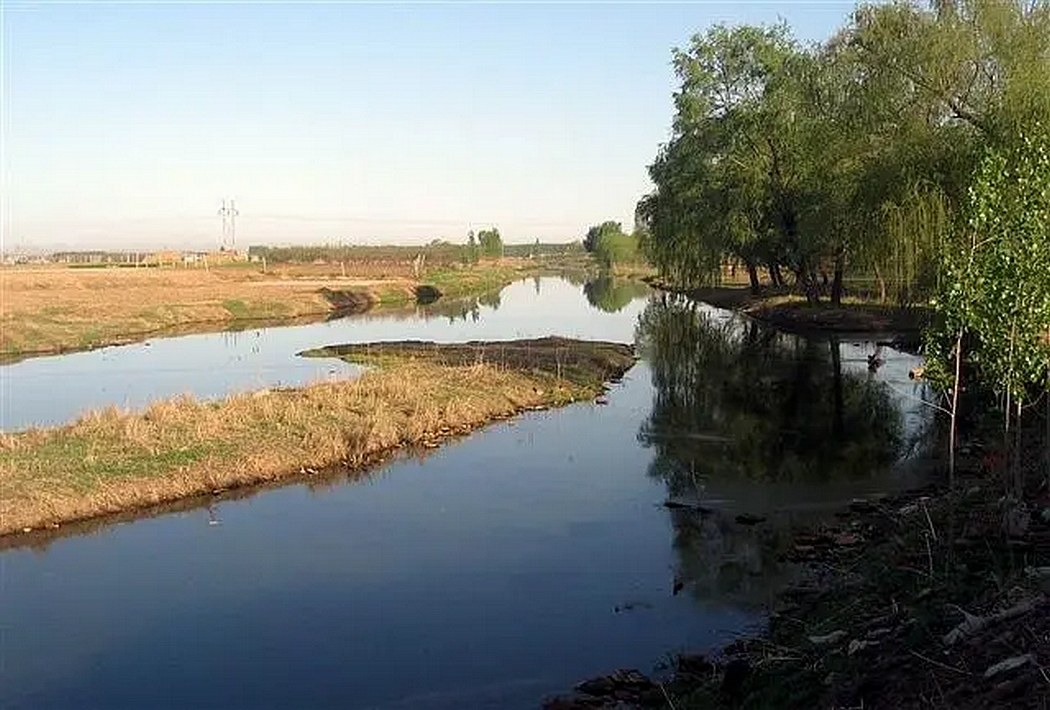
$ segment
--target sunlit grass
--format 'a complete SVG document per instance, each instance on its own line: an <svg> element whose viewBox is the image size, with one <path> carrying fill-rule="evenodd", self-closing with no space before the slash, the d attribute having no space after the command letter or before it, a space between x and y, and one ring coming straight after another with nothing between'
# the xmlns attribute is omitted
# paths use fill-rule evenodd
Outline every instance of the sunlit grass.
<svg viewBox="0 0 1050 710"><path fill-rule="evenodd" d="M357 264L276 266L232 265L207 270L200 268L112 268L80 269L56 267L28 269L4 268L0 280L0 355L56 352L122 343L160 333L217 330L239 322L323 319L333 313L333 304L323 296L322 289L352 291L374 306L403 306L414 302L416 286L433 283L448 297L494 290L530 273L536 267L525 259L471 265L446 265L415 275L393 266L379 271L374 263Z"/></svg>

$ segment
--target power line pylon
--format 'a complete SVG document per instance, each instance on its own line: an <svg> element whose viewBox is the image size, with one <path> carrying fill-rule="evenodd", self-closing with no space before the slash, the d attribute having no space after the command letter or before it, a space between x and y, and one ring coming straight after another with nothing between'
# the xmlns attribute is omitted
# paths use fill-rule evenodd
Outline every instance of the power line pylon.
<svg viewBox="0 0 1050 710"><path fill-rule="evenodd" d="M235 206L235 201L231 198L228 203L225 198L218 213L222 217L223 223L222 239L220 245L221 250L226 250L233 251L235 248L235 227L236 217L240 214Z"/></svg>

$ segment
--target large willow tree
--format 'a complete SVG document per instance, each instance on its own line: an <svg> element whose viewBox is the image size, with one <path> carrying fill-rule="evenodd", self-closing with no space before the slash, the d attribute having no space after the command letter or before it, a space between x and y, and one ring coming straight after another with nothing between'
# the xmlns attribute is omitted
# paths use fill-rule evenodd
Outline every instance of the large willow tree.
<svg viewBox="0 0 1050 710"><path fill-rule="evenodd" d="M790 64L800 53L785 27L719 27L695 37L687 50L676 50L673 63L682 88L675 96L676 111L671 142L663 147L649 171L657 189L640 203L639 212L649 229L651 259L665 275L688 285L716 280L725 256L742 258L750 273L752 287L758 288L758 266L777 262L782 240L796 247L790 250L793 257L801 255L798 208L801 184L796 156L802 132L798 91L793 91ZM805 264L795 264L804 278L811 273Z"/></svg>
<svg viewBox="0 0 1050 710"><path fill-rule="evenodd" d="M674 52L678 80L672 136L649 169L656 189L639 203L639 212L648 227L650 256L666 277L685 285L714 281L726 257L744 261L754 289L759 287L759 267L768 267L772 278L784 266L811 302L826 294L839 301L848 274L874 275L885 299L891 294L902 304L923 303L936 288L945 235L964 221L971 181L986 150L1007 148L1027 125L1050 115L1050 5L1044 0L940 0L929 6L908 1L860 7L845 27L821 45L802 49L783 27L717 27L693 39L687 48Z"/></svg>

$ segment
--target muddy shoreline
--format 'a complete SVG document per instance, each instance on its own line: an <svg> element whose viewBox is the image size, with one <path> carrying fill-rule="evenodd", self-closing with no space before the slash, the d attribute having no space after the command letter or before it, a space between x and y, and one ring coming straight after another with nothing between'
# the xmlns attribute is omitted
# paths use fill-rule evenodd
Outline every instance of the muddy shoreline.
<svg viewBox="0 0 1050 710"><path fill-rule="evenodd" d="M923 307L905 308L883 305L863 303L834 306L826 302L814 306L795 299L791 290L766 288L757 296L744 287L683 288L662 282L657 279L645 279L650 286L661 291L678 294L716 307L741 313L780 330L806 336L863 337L886 342L899 349L916 353L921 343L922 332L933 316L930 310Z"/></svg>
<svg viewBox="0 0 1050 710"><path fill-rule="evenodd" d="M973 442L956 486L933 485L901 495L858 501L836 514L835 522L795 531L793 545L784 558L800 568L805 582L780 591L765 632L736 641L710 656L681 654L660 678L625 670L580 683L573 693L546 700L547 710L577 710L585 708L667 708L687 709L772 708L1047 708L1050 699L1050 499L1042 483L1032 478L1022 497L1003 496L993 457Z"/></svg>

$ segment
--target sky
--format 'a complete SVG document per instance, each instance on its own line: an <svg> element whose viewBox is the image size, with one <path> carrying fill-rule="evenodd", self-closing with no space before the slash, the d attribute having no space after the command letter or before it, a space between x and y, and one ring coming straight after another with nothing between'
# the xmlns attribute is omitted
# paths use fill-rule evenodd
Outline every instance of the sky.
<svg viewBox="0 0 1050 710"><path fill-rule="evenodd" d="M588 226L611 218L630 226L636 201L651 188L646 169L669 134L675 83L670 52L714 24L787 22L801 41L821 41L844 23L854 2L504 3L250 3L246 2L54 3L0 0L2 72L2 248L209 248L220 244L222 199L237 200L236 245L271 243L423 243L437 238L462 242L468 230L497 226L507 242L581 239Z"/></svg>

